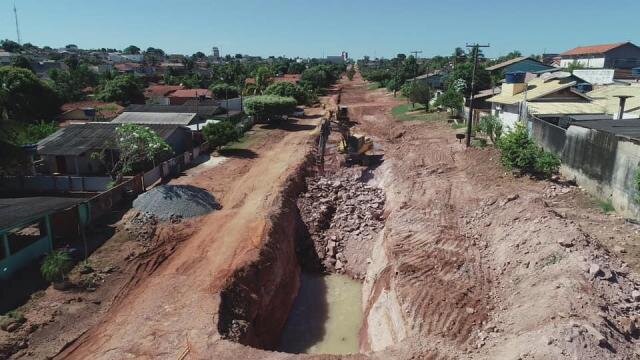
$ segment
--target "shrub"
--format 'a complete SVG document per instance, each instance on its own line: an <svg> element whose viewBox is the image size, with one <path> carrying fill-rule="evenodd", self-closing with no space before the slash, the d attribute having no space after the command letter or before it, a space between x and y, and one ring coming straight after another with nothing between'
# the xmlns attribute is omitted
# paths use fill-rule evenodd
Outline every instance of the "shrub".
<svg viewBox="0 0 640 360"><path fill-rule="evenodd" d="M284 97L291 97L295 99L299 105L306 104L308 101L308 92L301 87L297 85L290 83L284 82L280 82L269 85L264 91L264 95L274 95Z"/></svg>
<svg viewBox="0 0 640 360"><path fill-rule="evenodd" d="M239 133L236 128L231 122L227 121L222 121L215 123L209 123L203 127L203 136L212 147L217 148L226 144L232 141L236 141L239 137Z"/></svg>
<svg viewBox="0 0 640 360"><path fill-rule="evenodd" d="M247 99L244 104L246 113L255 117L257 121L262 121L269 120L275 117L280 117L283 115L288 114L294 111L297 104L296 100L291 97L286 97L271 95L264 95L262 96L256 96Z"/></svg>
<svg viewBox="0 0 640 360"><path fill-rule="evenodd" d="M501 161L503 165L509 169L516 169L523 173L527 173L538 176L549 176L558 170L560 163L559 158L555 155L545 151L534 143L530 138L527 130L524 125L518 123L514 131L503 136L498 142L498 146L501 151Z"/></svg>
<svg viewBox="0 0 640 360"><path fill-rule="evenodd" d="M56 250L48 254L45 259L41 267L41 273L44 279L50 282L60 282L65 280L67 274L72 268L72 260L70 256L67 252L63 251Z"/></svg>
<svg viewBox="0 0 640 360"><path fill-rule="evenodd" d="M495 116L489 115L491 116L486 116L481 119L478 125L478 131L487 135L494 144L498 142L502 134L502 124L499 118Z"/></svg>

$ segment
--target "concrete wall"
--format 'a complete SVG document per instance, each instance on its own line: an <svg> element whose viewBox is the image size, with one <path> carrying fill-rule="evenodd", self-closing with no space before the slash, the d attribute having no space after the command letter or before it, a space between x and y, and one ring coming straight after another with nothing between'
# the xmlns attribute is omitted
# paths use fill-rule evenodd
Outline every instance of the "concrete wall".
<svg viewBox="0 0 640 360"><path fill-rule="evenodd" d="M561 158L562 164L560 170L561 174L569 179L573 179L590 194L603 201L611 201L615 209L625 217L634 218L640 218L640 204L635 200L639 195L635 187L635 176L640 164L640 145L626 139L617 137L612 134L572 125L567 129L565 135L562 128L531 118L529 122L530 133L536 142L546 150L556 153Z"/></svg>
<svg viewBox="0 0 640 360"><path fill-rule="evenodd" d="M516 124L519 120L519 105L500 105L493 103L492 106L492 113L500 118L503 126L503 132L508 132L511 130L515 129ZM498 105L502 109L498 111Z"/></svg>
<svg viewBox="0 0 640 360"><path fill-rule="evenodd" d="M565 68L569 67L575 60L584 67L587 68L605 68L605 57L592 57L584 56L586 57L571 58L561 59L560 67Z"/></svg>

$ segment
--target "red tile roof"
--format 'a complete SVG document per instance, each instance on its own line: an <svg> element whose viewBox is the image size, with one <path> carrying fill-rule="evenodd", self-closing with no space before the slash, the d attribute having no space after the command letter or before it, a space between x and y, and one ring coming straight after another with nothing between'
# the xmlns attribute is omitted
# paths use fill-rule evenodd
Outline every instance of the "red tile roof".
<svg viewBox="0 0 640 360"><path fill-rule="evenodd" d="M118 115L123 112L124 108L116 103L107 103L98 101L89 100L77 102L66 103L61 106L62 113L66 113L74 110L92 108L99 112L100 116L106 119L110 119L114 118Z"/></svg>
<svg viewBox="0 0 640 360"><path fill-rule="evenodd" d="M178 98L195 98L200 96L204 96L210 98L212 98L212 94L210 90L206 89L181 89L175 91L168 96L171 98L175 97Z"/></svg>
<svg viewBox="0 0 640 360"><path fill-rule="evenodd" d="M302 75L298 74L285 74L284 76L280 77L274 77L273 80L275 83L282 82L286 82L294 84L297 84L300 80Z"/></svg>
<svg viewBox="0 0 640 360"><path fill-rule="evenodd" d="M137 69L141 67L141 64L133 63L123 63L119 64L115 64L114 67L116 70L121 71L131 71Z"/></svg>
<svg viewBox="0 0 640 360"><path fill-rule="evenodd" d="M144 93L145 97L162 96L166 96L175 91L184 89L184 87L180 85L151 85L146 88Z"/></svg>
<svg viewBox="0 0 640 360"><path fill-rule="evenodd" d="M577 47L559 55L564 56L589 55L592 54L602 54L612 50L628 43L626 42L621 43L607 44L587 46Z"/></svg>

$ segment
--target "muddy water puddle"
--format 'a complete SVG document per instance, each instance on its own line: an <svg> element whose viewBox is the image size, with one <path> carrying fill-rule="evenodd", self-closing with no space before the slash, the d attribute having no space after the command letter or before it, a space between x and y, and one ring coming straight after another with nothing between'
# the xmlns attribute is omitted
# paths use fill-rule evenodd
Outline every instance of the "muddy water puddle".
<svg viewBox="0 0 640 360"><path fill-rule="evenodd" d="M301 277L301 286L282 335L279 351L291 353L326 354L344 354L357 353L359 349L358 333L362 322L362 284L346 276L335 274L325 276L321 275L303 273Z"/></svg>

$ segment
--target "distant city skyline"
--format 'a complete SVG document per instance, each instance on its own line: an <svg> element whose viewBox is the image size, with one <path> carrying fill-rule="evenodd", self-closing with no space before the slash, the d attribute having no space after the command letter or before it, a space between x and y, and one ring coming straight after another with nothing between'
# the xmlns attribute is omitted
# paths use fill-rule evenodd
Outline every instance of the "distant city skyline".
<svg viewBox="0 0 640 360"><path fill-rule="evenodd" d="M16 0L22 40L40 46L62 47L68 44L75 44L82 48L124 48L130 45L161 48L168 53L192 54L199 51L209 55L214 46L219 48L221 56L238 53L263 56L312 57L338 56L345 50L353 58L372 57L392 57L399 53L409 54L416 49L422 51L421 57L452 54L454 47L464 47L467 42L491 43L491 48L483 50L488 57L496 57L517 49L525 55L562 52L577 46L628 41L640 43L640 32L635 14L640 13L640 2L633 0L613 0L606 3L588 3L569 1L543 7L534 2L499 0L480 3L468 0L454 0L443 2L408 0L376 3L360 0L345 2L336 0L314 1L273 1L245 0L240 2L195 0L183 3L165 0L130 0L124 5L120 2L101 2L93 0L64 0L56 1ZM17 41L12 1L6 0L0 6L0 37Z"/></svg>

